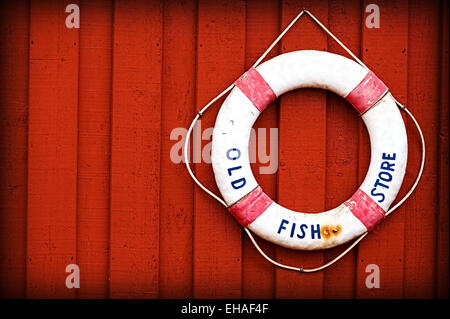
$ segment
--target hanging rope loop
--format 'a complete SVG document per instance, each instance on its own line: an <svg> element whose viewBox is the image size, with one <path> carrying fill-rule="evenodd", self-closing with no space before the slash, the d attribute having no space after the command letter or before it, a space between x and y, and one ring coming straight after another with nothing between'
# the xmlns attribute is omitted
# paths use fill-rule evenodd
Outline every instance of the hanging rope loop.
<svg viewBox="0 0 450 319"><path fill-rule="evenodd" d="M300 18L305 13L314 21L332 38L358 63L363 67L369 71L371 70L330 31L310 12L303 8L297 15L272 43L253 65L252 68L256 68L264 59L268 54L290 29ZM191 177L199 187L225 207L227 207L225 201L204 186L194 175L190 167L188 155L188 148L191 134L194 127L197 122L203 115L205 111L219 99L233 89L235 83L233 83L208 103L197 113L188 130L184 146L184 158L187 169ZM247 227L243 227L246 233L257 250L265 259L276 266L284 269L296 271L302 273L310 273L322 270L330 266L335 263L343 257L350 251L363 239L367 236L368 232L361 234L352 244L336 257L324 265L315 268L305 269L303 266L295 267L279 263L268 256L260 247ZM425 161L425 142L422 131L418 123L410 111L402 104L395 99L396 105L411 118L420 136L422 150L420 167L413 185L404 197L395 205L386 212L385 216L389 215L399 207L409 198L416 188L419 182L423 172Z"/></svg>

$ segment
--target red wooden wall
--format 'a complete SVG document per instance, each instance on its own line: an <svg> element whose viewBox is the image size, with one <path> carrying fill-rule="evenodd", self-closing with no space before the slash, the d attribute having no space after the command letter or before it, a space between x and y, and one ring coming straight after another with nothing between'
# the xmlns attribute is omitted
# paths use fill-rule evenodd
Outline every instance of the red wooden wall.
<svg viewBox="0 0 450 319"><path fill-rule="evenodd" d="M65 24L67 1L16 1L0 5L0 167L1 171L0 236L0 296L18 298L344 298L448 298L448 109L448 2L423 0L369 1L320 0L290 1L267 0L237 1L178 0L164 1L80 1L81 28L68 29ZM312 274L302 274L274 268L259 255L231 216L192 182L183 164L172 163L169 155L177 140L170 139L173 128L188 127L196 111L242 74L250 66L303 6L318 17L389 86L393 94L411 110L422 126L427 145L426 165L422 179L414 195L341 261L324 271ZM291 209L313 212L333 208L349 197L365 176L370 154L366 129L349 104L332 93L310 89L293 91L277 100L257 121L255 128L279 128L279 158L277 174L258 175L258 163L254 165L256 178L270 196ZM293 50L314 49L346 54L305 15L269 56ZM264 249L281 262L313 268L339 254L344 247L315 252L298 252L281 248L258 239ZM407 173L401 194L405 194L415 178L420 159L420 141L411 121L405 117L410 147ZM200 180L217 192L210 164L200 162L193 167ZM367 28L365 7L372 2L380 6L380 28ZM67 264L80 266L80 288L68 289L65 285ZM369 263L380 267L380 288L368 289L365 284ZM202 130L213 126L219 104L202 118ZM204 130L206 148L211 136Z"/></svg>

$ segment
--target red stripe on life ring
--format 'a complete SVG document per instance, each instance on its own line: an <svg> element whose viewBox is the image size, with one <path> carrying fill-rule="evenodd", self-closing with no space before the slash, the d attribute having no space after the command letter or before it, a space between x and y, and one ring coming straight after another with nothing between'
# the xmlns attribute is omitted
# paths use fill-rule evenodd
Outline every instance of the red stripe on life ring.
<svg viewBox="0 0 450 319"><path fill-rule="evenodd" d="M277 96L269 85L255 68L250 68L247 72L242 75L235 83L235 84L247 97L260 112L261 112L273 101L277 98Z"/></svg>
<svg viewBox="0 0 450 319"><path fill-rule="evenodd" d="M379 223L384 219L385 215L385 211L371 198L363 191L359 188L352 197L344 203L350 210L364 225L369 232Z"/></svg>
<svg viewBox="0 0 450 319"><path fill-rule="evenodd" d="M369 71L368 73L358 85L347 95L346 100L352 104L357 111L361 114L365 112L377 102L386 92L388 88L373 72Z"/></svg>
<svg viewBox="0 0 450 319"><path fill-rule="evenodd" d="M228 210L237 220L243 227L247 227L250 224L266 210L274 201L267 195L264 192L260 186L259 186L251 192L242 199L235 204L228 208Z"/></svg>

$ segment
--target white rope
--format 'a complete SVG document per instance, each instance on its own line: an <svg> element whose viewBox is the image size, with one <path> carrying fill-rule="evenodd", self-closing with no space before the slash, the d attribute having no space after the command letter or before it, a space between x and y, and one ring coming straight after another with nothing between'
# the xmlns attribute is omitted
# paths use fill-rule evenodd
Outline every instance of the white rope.
<svg viewBox="0 0 450 319"><path fill-rule="evenodd" d="M184 146L184 158L187 169L190 175L197 185L207 193L218 201L224 206L227 207L226 203L220 198L211 191L204 186L195 176L192 171L189 164L188 153L188 149L190 137L192 131L195 125L198 120L209 107L228 92L234 87L234 82L230 86L213 99L200 110L192 122L188 130ZM254 64L252 67L254 68L259 65L259 64L295 23L303 14L306 11L303 9L291 22L285 29L269 47Z"/></svg>
<svg viewBox="0 0 450 319"><path fill-rule="evenodd" d="M267 55L273 48L284 36L288 31L306 11L304 8L290 23L277 38L268 48L254 64L254 65L251 67L256 68Z"/></svg>
<svg viewBox="0 0 450 319"><path fill-rule="evenodd" d="M308 273L322 270L330 266L342 258L358 244L369 233L366 232L361 235L345 250L339 255L332 260L325 264L316 268L306 269L302 267L295 267L279 263L268 256L264 252L257 243L249 229L245 227L244 229L253 244L259 253L267 260L278 267L295 271ZM197 185L207 193L214 198L224 206L227 207L226 202L208 189L196 178L191 169L189 164L188 151L189 142L191 133L197 121L210 106L227 93L234 87L234 83L213 99L200 110L192 122L188 130L184 146L184 158L187 169L190 175ZM370 71L368 67L360 60L331 32L311 13L304 8L290 23L254 64L252 67L256 68L266 56L303 14L306 13L330 36L356 61L363 67ZM422 147L422 156L420 168L415 181L413 185L405 196L394 206L386 212L385 217L390 214L406 201L414 191L418 184L422 175L425 162L425 142L422 131L418 123L410 111L403 105L394 98L397 105L401 110L405 111L408 116L412 119L420 135Z"/></svg>
<svg viewBox="0 0 450 319"><path fill-rule="evenodd" d="M266 255L259 246L256 242L251 233L246 227L245 229L247 234L258 251L264 258L273 264L279 267L291 270L302 272L316 272L324 269L330 266L339 260L343 257L357 245L364 237L368 235L368 232L366 232L361 235L344 251L339 255L329 262L323 265L316 268L306 269L302 267L294 267L281 264L278 263ZM406 195L394 206L386 212L385 217L386 217L390 214L406 201L414 191L418 184L422 175L423 170L425 162L425 142L422 131L418 123L410 111L396 100L394 99L398 106L410 116L416 126L421 138L422 152L422 156L420 168L414 183Z"/></svg>
<svg viewBox="0 0 450 319"><path fill-rule="evenodd" d="M190 175L197 185L201 188L207 193L218 201L224 206L227 207L226 203L220 198L211 191L204 186L195 176L190 168L188 156L189 152L188 147L191 133L195 125L198 120L209 107L215 102L228 92L234 87L234 83L231 85L221 93L212 100L204 107L200 110L192 122L190 126L186 135L186 138L184 146L184 158L187 169Z"/></svg>
<svg viewBox="0 0 450 319"><path fill-rule="evenodd" d="M420 135L422 148L421 161L420 167L415 181L413 185L405 196L394 206L384 215L387 216L391 213L406 201L414 191L418 184L422 175L425 163L426 150L425 146L425 142L424 138L423 133L418 123L415 118L409 110L403 105L394 98L395 102L396 102L398 107L406 113L413 121Z"/></svg>
<svg viewBox="0 0 450 319"><path fill-rule="evenodd" d="M308 10L304 9L303 9L321 28L339 44L349 55L353 57L353 59L357 61L357 62L367 70L370 71L370 69L358 58L350 50L330 31L311 13Z"/></svg>

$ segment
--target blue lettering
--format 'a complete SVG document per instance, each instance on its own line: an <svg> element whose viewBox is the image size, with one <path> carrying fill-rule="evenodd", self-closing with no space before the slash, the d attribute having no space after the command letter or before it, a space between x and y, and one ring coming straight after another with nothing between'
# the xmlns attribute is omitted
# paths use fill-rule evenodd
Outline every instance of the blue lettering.
<svg viewBox="0 0 450 319"><path fill-rule="evenodd" d="M371 195L375 197L377 196L381 196L382 197L381 200L378 200L379 203L383 202L385 199L385 195L381 193L375 193L376 189L377 188L373 188L371 191Z"/></svg>
<svg viewBox="0 0 450 319"><path fill-rule="evenodd" d="M240 158L241 154L240 150L235 148L232 148L227 151L226 155L229 160L235 160L239 158ZM237 155L235 157L231 157L230 154L232 152L237 152Z"/></svg>
<svg viewBox="0 0 450 319"><path fill-rule="evenodd" d="M383 202L385 199L385 195L378 190L377 191L377 187L379 186L385 189L389 189L389 186L380 181L387 182L391 182L393 178L392 174L390 172L395 172L395 163L391 163L388 161L394 161L396 158L396 152L391 155L386 153L382 153L382 160L386 160L381 163L380 169L383 170L378 174L378 178L373 185L375 187L371 191L371 195L375 197L380 197L380 199L377 199L379 203Z"/></svg>
<svg viewBox="0 0 450 319"><path fill-rule="evenodd" d="M278 232L279 235L281 231L286 229L286 227L284 227L284 224L288 224L289 222L288 220L282 219Z"/></svg>
<svg viewBox="0 0 450 319"><path fill-rule="evenodd" d="M245 178L241 178L237 180L231 182L232 187L235 189L239 189L243 187L246 183L246 182ZM242 182L241 183L241 184L238 183Z"/></svg>
<svg viewBox="0 0 450 319"><path fill-rule="evenodd" d="M299 235L300 234L295 235L300 239L301 239L305 238L306 234L304 229L306 229L309 227L305 224L301 224L303 225L300 225L300 230L301 234Z"/></svg>
<svg viewBox="0 0 450 319"><path fill-rule="evenodd" d="M386 172L385 172L384 171L379 173L378 177L384 181L388 182L392 181L392 175L390 173ZM384 178L383 176L388 176Z"/></svg>
<svg viewBox="0 0 450 319"><path fill-rule="evenodd" d="M384 153L382 155L382 159L387 160L395 160L396 158L396 153L392 153L394 154L392 156L388 154Z"/></svg>
<svg viewBox="0 0 450 319"><path fill-rule="evenodd" d="M381 168L382 169L391 171L395 171L393 170L395 169L391 168L395 166L395 163L392 163L392 164L386 161L384 161L383 163L382 161Z"/></svg>
<svg viewBox="0 0 450 319"><path fill-rule="evenodd" d="M312 239L315 239L314 233L318 235L318 239L321 239L320 228L320 224L317 224L317 228L315 231L314 226L315 225L311 225L311 235Z"/></svg>
<svg viewBox="0 0 450 319"><path fill-rule="evenodd" d="M293 223L290 234L291 239L294 235L295 227L296 227L296 223Z"/></svg>
<svg viewBox="0 0 450 319"><path fill-rule="evenodd" d="M382 183L381 183L379 179L377 179L374 185L375 187L380 186L387 189L390 187L386 185Z"/></svg>

